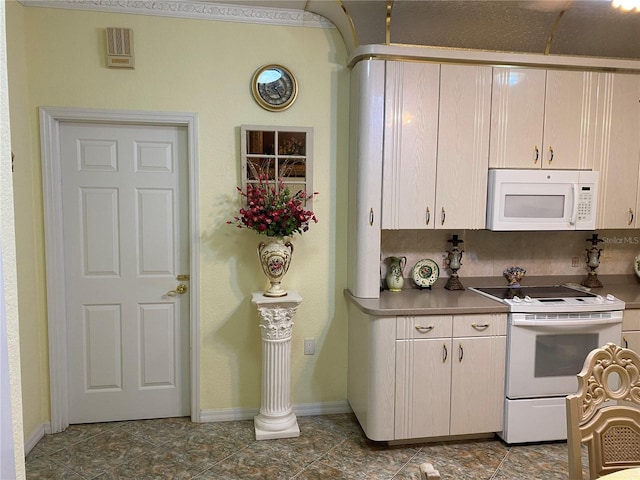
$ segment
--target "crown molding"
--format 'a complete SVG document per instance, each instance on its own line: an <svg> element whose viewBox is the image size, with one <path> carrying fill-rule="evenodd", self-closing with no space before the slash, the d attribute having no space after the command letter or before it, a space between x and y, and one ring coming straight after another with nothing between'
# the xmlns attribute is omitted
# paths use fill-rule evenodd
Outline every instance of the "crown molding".
<svg viewBox="0 0 640 480"><path fill-rule="evenodd" d="M27 7L37 7L100 11L106 12L187 18L284 26L299 26L323 28L336 28L334 24L324 17L311 12L300 10L234 5L191 0L41 0L18 0L21 4Z"/></svg>

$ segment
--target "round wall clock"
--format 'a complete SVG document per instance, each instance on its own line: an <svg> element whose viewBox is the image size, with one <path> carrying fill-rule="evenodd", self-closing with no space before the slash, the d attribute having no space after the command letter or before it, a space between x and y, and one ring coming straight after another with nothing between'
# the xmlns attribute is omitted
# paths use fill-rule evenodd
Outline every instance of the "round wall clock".
<svg viewBox="0 0 640 480"><path fill-rule="evenodd" d="M265 109L271 111L281 111L290 107L296 99L298 91L297 81L292 73L286 68L280 65L267 65L258 69L253 76L252 83L252 92L255 99L260 106Z"/></svg>

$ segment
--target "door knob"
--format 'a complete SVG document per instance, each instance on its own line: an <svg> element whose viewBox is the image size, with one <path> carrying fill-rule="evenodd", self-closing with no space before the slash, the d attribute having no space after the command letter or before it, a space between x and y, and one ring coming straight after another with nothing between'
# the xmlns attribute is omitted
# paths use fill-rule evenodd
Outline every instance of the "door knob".
<svg viewBox="0 0 640 480"><path fill-rule="evenodd" d="M186 285L184 284L179 284L176 288L175 290L171 290L166 293L165 296L173 297L179 295L185 294L186 293L188 289Z"/></svg>

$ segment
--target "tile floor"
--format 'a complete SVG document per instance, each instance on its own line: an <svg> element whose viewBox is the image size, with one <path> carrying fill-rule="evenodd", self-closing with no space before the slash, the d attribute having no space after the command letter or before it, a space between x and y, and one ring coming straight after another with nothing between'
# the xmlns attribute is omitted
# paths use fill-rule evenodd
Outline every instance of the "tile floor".
<svg viewBox="0 0 640 480"><path fill-rule="evenodd" d="M338 480L400 480L419 479L419 464L426 461L433 463L445 480L475 480L538 479L542 474L546 480L567 478L567 457L566 442L509 447L498 439L392 446L367 440L352 414L297 417L301 433L299 438L262 441L255 441L252 421L243 421L196 424L185 418L134 421L70 426L65 432L45 436L28 455L26 463L27 479L104 479L143 480L148 479L241 480L253 479Z"/></svg>

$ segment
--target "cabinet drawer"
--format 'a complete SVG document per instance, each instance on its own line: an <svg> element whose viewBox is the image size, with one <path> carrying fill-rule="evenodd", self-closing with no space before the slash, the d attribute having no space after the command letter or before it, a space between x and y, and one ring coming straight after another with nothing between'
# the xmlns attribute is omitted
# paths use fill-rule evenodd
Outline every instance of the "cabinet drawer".
<svg viewBox="0 0 640 480"><path fill-rule="evenodd" d="M451 337L452 333L452 315L434 315L432 316L400 316L396 317L396 339L413 339L426 338Z"/></svg>
<svg viewBox="0 0 640 480"><path fill-rule="evenodd" d="M640 330L640 309L628 309L624 311L622 327L623 331L634 330Z"/></svg>
<svg viewBox="0 0 640 480"><path fill-rule="evenodd" d="M453 323L453 337L497 336L500 335L506 335L507 316L504 314L483 314L481 315L455 315Z"/></svg>

